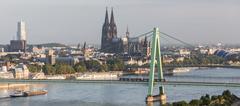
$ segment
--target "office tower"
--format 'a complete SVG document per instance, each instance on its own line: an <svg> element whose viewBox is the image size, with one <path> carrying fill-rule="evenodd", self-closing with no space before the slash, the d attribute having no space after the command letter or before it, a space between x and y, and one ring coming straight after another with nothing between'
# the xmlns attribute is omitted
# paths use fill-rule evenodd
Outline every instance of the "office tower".
<svg viewBox="0 0 240 106"><path fill-rule="evenodd" d="M17 40L26 40L26 34L27 36L26 31L26 25L24 21L20 21L19 23L18 21L17 28Z"/></svg>

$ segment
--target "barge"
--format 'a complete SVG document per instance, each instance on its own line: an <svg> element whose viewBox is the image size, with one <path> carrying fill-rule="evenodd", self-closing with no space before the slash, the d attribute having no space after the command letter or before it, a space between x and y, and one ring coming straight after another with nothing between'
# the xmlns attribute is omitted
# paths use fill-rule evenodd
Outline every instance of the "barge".
<svg viewBox="0 0 240 106"><path fill-rule="evenodd" d="M26 91L16 90L16 92L15 90L13 94L10 94L10 97L26 97L31 96L44 95L48 93L47 90L40 90L30 91Z"/></svg>

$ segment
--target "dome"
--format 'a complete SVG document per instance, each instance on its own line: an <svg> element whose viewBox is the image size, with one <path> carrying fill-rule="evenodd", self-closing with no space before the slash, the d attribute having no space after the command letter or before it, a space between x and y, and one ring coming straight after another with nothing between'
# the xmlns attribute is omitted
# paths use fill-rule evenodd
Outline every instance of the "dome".
<svg viewBox="0 0 240 106"><path fill-rule="evenodd" d="M224 57L222 56L227 52L223 50L221 50L215 54L220 57Z"/></svg>

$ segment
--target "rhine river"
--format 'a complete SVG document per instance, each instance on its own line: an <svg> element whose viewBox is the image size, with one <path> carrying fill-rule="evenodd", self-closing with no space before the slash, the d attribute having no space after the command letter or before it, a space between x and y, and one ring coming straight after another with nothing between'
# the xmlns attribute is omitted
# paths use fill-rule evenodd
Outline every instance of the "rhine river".
<svg viewBox="0 0 240 106"><path fill-rule="evenodd" d="M12 90L0 89L0 106L146 106L145 102L145 98L147 94L147 84L122 84L118 84L110 83L112 84L102 83L55 83L51 82L49 83L45 83L35 84L23 89L44 89L48 90L48 94L44 95L28 97L14 98L2 98L9 95ZM224 90L228 89L232 92L238 96L240 96L240 90L238 87L216 86L202 86L180 85L166 85L164 86L167 97L167 101L170 102L184 100L188 101L192 99L197 99L206 94L215 95L221 94ZM240 82L240 69L232 69L216 68L211 69L196 69L189 72L176 74L173 76L166 76L166 80L183 81L195 81L230 82ZM155 87L155 94L157 94L159 85L158 83ZM154 106L159 106L159 104L155 102Z"/></svg>

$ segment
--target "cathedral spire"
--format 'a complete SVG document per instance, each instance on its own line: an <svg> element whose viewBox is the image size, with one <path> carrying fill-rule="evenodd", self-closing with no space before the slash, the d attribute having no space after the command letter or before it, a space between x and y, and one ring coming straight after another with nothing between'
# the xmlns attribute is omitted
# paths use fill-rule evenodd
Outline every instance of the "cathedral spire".
<svg viewBox="0 0 240 106"><path fill-rule="evenodd" d="M130 37L128 36L130 35L128 26L127 25L126 36L126 37Z"/></svg>
<svg viewBox="0 0 240 106"><path fill-rule="evenodd" d="M110 24L113 25L115 24L114 17L113 9L112 7L111 13L111 17Z"/></svg>
<svg viewBox="0 0 240 106"><path fill-rule="evenodd" d="M105 20L104 24L107 25L109 24L108 12L108 8L106 6L106 9Z"/></svg>
<svg viewBox="0 0 240 106"><path fill-rule="evenodd" d="M117 28L114 18L113 8L112 7L111 13L110 26L110 36L113 38L117 38Z"/></svg>

